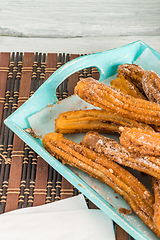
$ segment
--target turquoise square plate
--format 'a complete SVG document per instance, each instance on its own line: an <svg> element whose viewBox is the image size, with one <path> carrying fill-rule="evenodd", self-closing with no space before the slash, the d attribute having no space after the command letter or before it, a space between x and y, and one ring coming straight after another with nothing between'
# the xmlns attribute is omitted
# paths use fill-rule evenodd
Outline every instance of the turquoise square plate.
<svg viewBox="0 0 160 240"><path fill-rule="evenodd" d="M56 96L56 88L67 78L76 72L89 67L96 67L100 73L100 81L104 80L116 73L118 65L125 63L131 63L137 59L146 49L150 49L155 56L160 60L160 54L141 41L136 41L136 42L114 49L103 52L80 57L67 63L60 68L52 75L39 88L24 104L5 120L5 124L49 164L81 192L99 208L109 216L135 239L156 240L158 239L142 222L134 213L127 215L120 214L118 210L121 207L130 208L126 202L108 186L80 171L63 165L45 150L40 139L36 139L26 132L25 129L30 127L28 119L34 114L39 112L47 107L57 103L58 100ZM147 179L143 179L143 181L147 181Z"/></svg>

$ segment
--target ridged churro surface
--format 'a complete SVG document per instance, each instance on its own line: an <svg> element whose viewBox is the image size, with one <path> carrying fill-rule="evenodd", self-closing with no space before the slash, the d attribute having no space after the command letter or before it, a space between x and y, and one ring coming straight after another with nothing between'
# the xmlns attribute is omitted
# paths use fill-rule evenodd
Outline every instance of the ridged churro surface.
<svg viewBox="0 0 160 240"><path fill-rule="evenodd" d="M102 133L119 134L120 132L119 128L120 126L127 127L131 127L144 128L147 126L143 126L139 123L138 122L131 119L120 116L117 115L108 110L109 111L95 109L91 109L89 110L82 110L70 111L62 113L61 113L55 121L55 132L65 134L78 133L92 131L96 131Z"/></svg>
<svg viewBox="0 0 160 240"><path fill-rule="evenodd" d="M142 86L144 91L146 95L150 101L155 102L159 104L160 104L160 77L155 72L151 71L145 71L147 72L143 75L142 80Z"/></svg>
<svg viewBox="0 0 160 240"><path fill-rule="evenodd" d="M130 95L136 98L139 98L146 99L146 98L143 93L144 92L141 92L131 80L126 79L123 75L118 75L120 76L115 79L111 80L111 83L110 84L113 88L118 89L125 93L126 94Z"/></svg>
<svg viewBox="0 0 160 240"><path fill-rule="evenodd" d="M146 71L140 66L135 64L124 63L126 64L119 65L117 70L118 76L122 75L123 76L127 79L129 80L136 85L141 92L143 92L142 82L142 78Z"/></svg>
<svg viewBox="0 0 160 240"><path fill-rule="evenodd" d="M121 129L120 142L129 149L141 155L147 155L156 156L160 157L160 133L155 132L147 131L143 129L138 128L131 128L123 127L119 129Z"/></svg>
<svg viewBox="0 0 160 240"><path fill-rule="evenodd" d="M153 196L149 191L141 182L130 173L126 170L113 161L110 160L103 156L100 156L95 152L83 146L65 138L62 134L54 133L50 133L45 135L42 141L46 150L50 152L53 156L62 161L63 164L68 164L72 166L76 167L101 181L111 187L125 199L132 209L151 230L157 235L159 235L159 231L155 225L153 221L154 211L153 212L154 206L153 207L154 200Z"/></svg>
<svg viewBox="0 0 160 240"><path fill-rule="evenodd" d="M95 151L100 154L102 154L107 157L107 158L120 164L121 165L129 167L145 173L151 176L153 176L159 179L160 179L160 158L156 158L155 156L143 155L141 155L138 151L138 154L132 151L124 145L113 139L105 137L95 132L88 132L83 139L82 144L90 149Z"/></svg>
<svg viewBox="0 0 160 240"><path fill-rule="evenodd" d="M87 78L78 82L78 83L75 88L75 93L81 98L87 102L94 105L95 106L107 111L108 110L118 114L134 120L137 121L143 122L147 124L160 125L160 105L143 99L133 97L129 95L117 90L112 87L93 79L94 78Z"/></svg>

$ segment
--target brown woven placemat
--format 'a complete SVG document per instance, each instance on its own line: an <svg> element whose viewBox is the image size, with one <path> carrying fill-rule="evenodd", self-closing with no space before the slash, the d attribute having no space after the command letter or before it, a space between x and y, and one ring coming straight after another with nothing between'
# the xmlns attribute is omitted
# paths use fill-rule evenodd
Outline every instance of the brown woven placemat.
<svg viewBox="0 0 160 240"><path fill-rule="evenodd" d="M65 63L79 56L78 54L44 53L6 53L0 53L0 123L1 127L0 138L0 211L1 213L29 206L37 206L80 194L79 191L74 187L54 169L50 166L27 145L10 130L4 125L3 121L29 98L48 77L61 66ZM76 73L71 76L62 83L57 89L57 97L61 100L73 94L73 90L79 78L91 76L97 80L99 77L99 73L97 69L93 68L89 68ZM116 239L121 240L127 240L132 238L128 234L117 225L116 226ZM95 208L97 207L86 198L89 208Z"/></svg>

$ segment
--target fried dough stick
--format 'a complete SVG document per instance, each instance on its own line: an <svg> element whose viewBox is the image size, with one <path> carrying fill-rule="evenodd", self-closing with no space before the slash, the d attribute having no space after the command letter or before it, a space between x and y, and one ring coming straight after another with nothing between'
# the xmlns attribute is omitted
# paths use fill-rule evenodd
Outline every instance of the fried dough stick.
<svg viewBox="0 0 160 240"><path fill-rule="evenodd" d="M156 227L153 222L153 204L154 200L153 196L143 184L136 178L134 176L114 162L104 157L99 157L99 155L93 151L83 146L65 138L64 138L62 134L54 133L49 133L44 136L42 141L44 146L51 154L53 156L62 161L63 164L68 164L72 166L76 167L101 181L111 187L125 199L132 209L142 220L156 235L160 235L159 231Z"/></svg>
<svg viewBox="0 0 160 240"><path fill-rule="evenodd" d="M155 72L151 71L145 71L147 72L143 75L142 80L142 86L145 93L149 100L156 103L160 104L160 77Z"/></svg>
<svg viewBox="0 0 160 240"><path fill-rule="evenodd" d="M120 127L121 133L120 138L119 138L122 145L135 152L141 154L155 156L159 156L160 158L160 133L156 132L147 131L143 129L137 128L139 129L135 128Z"/></svg>
<svg viewBox="0 0 160 240"><path fill-rule="evenodd" d="M134 154L131 152L121 144L113 139L108 138L101 135L95 132L88 132L83 139L82 144L86 147L90 148L90 149L95 151L100 154L102 154L109 159L121 165L129 167L145 173L149 175L153 176L159 179L160 179L160 159L150 156L143 156Z"/></svg>
<svg viewBox="0 0 160 240"><path fill-rule="evenodd" d="M142 82L142 78L146 71L140 66L135 64L124 63L126 64L119 65L117 70L118 76L123 75L125 78L126 79L130 81L135 84L140 91L143 92Z"/></svg>
<svg viewBox="0 0 160 240"><path fill-rule="evenodd" d="M147 100L146 96L141 92L139 90L135 85L134 83L129 80L125 79L124 76L120 75L117 78L112 80L111 83L110 83L113 88L118 89L126 94L130 95L136 98L140 98L146 100ZM159 131L160 133L160 127L152 125L152 128L150 125L142 123L139 122L140 125L141 123L141 127L147 130ZM146 72L142 78L142 84L144 84L143 80L147 73L147 70ZM157 101L153 101L151 102L155 102ZM158 101L157 103L159 104Z"/></svg>
<svg viewBox="0 0 160 240"><path fill-rule="evenodd" d="M158 229L160 229L160 180L155 178L152 178L152 183L154 194L155 199L154 208L154 216L153 218L154 222Z"/></svg>
<svg viewBox="0 0 160 240"><path fill-rule="evenodd" d="M81 98L87 102L91 104L104 110L109 110L114 112L118 114L134 120L137 121L144 122L147 124L160 125L160 105L157 104L149 101L138 98L135 98L129 95L115 89L107 85L92 78L87 78L78 82L75 88L75 93Z"/></svg>
<svg viewBox="0 0 160 240"><path fill-rule="evenodd" d="M144 128L141 124L133 120L119 116L113 113L108 111L95 109L90 109L92 110L78 110L61 113L55 121L55 132L65 134L78 133L91 131L95 131L103 133L118 134L120 134L119 128L120 126L127 127L131 127Z"/></svg>
<svg viewBox="0 0 160 240"><path fill-rule="evenodd" d="M126 78L122 75L118 75L120 76L115 79L111 80L111 83L110 84L113 88L118 89L125 93L126 94L130 95L136 98L146 99L146 98L142 92L140 92L140 90L136 87L134 83L133 84L130 80L124 79Z"/></svg>

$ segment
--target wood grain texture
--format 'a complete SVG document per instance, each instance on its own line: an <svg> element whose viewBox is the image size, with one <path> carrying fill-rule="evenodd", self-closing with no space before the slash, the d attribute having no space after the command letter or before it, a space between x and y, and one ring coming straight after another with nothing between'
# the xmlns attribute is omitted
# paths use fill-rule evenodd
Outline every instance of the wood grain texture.
<svg viewBox="0 0 160 240"><path fill-rule="evenodd" d="M98 0L98 4L96 0L68 0L66 1L62 0L58 1L54 0L38 0L18 1L6 0L1 2L0 11L0 33L1 39L0 43L1 51L21 51L58 52L73 53L77 54L98 52L121 46L125 44L139 40L143 41L158 51L160 51L160 24L160 13L159 15L160 4L160 0L143 0L139 1L125 0Z"/></svg>
<svg viewBox="0 0 160 240"><path fill-rule="evenodd" d="M148 1L150 0L133 0L135 1L127 0L99 0L97 4L97 0L79 0L75 1L71 0L66 1L64 0L41 0L37 2L36 0L30 0L21 2L19 1L6 0L1 3L0 28L1 35L27 37L61 37L61 38L97 36L115 36L148 35L159 35L160 31L159 26L159 16L160 2L157 0ZM11 16L8 18L5 16ZM43 15L43 21L41 20Z"/></svg>

